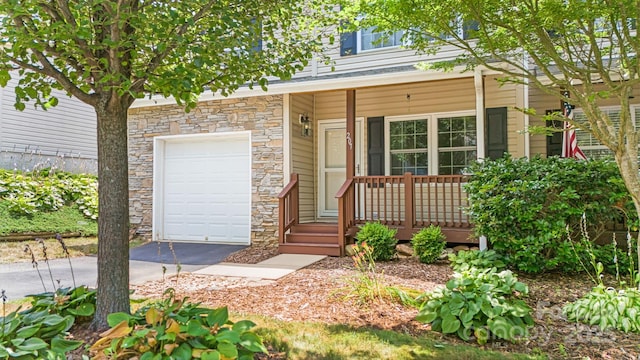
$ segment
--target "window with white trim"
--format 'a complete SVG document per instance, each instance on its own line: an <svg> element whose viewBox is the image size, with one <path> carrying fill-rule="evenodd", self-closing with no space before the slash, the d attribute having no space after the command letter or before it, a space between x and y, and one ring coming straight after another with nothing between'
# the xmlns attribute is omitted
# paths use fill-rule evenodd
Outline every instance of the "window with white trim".
<svg viewBox="0 0 640 360"><path fill-rule="evenodd" d="M576 137L578 145L587 157L587 158L596 159L606 157L613 156L612 151L600 143L590 132L578 129L576 129ZM620 107L611 107L601 109L611 120L616 128L619 128L620 120ZM631 106L631 114L632 120L635 125L636 131L640 130L640 125L637 119L640 119L640 106ZM574 109L574 121L587 122L586 117L581 109Z"/></svg>
<svg viewBox="0 0 640 360"><path fill-rule="evenodd" d="M464 169L473 162L477 160L477 136L476 117L472 111L465 113L429 114L422 115L390 117L384 118L387 123L385 127L386 169L387 175L401 175L407 172L417 175L440 175L461 174Z"/></svg>
<svg viewBox="0 0 640 360"><path fill-rule="evenodd" d="M476 120L476 116L459 116L457 117L450 117L438 118L438 174L443 175L461 174L468 165L477 159L477 141Z"/></svg>
<svg viewBox="0 0 640 360"><path fill-rule="evenodd" d="M391 121L389 125L389 141L390 171L391 175L401 175L406 172L410 172L417 175L428 175L428 142L427 119L412 120Z"/></svg>

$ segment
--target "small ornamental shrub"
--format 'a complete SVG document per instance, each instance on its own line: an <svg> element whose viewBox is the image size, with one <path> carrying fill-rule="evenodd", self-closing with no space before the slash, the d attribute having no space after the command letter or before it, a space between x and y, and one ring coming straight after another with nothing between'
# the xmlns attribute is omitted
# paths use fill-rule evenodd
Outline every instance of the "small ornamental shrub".
<svg viewBox="0 0 640 360"><path fill-rule="evenodd" d="M411 241L415 255L419 258L422 263L429 264L438 260L443 251L446 246L445 236L439 226L430 225L430 226L421 230L412 237Z"/></svg>
<svg viewBox="0 0 640 360"><path fill-rule="evenodd" d="M356 244L359 245L366 242L369 246L373 248L372 255L374 261L390 261L396 254L396 248L397 240L395 236L398 230L392 229L378 222L368 222L362 226L356 235Z"/></svg>
<svg viewBox="0 0 640 360"><path fill-rule="evenodd" d="M617 290L613 288L607 288L600 285L595 287L588 293L576 301L568 304L563 307L563 312L567 317L569 321L580 322L599 326L601 330L612 328L627 332L640 332L640 290L633 288L627 288L623 290Z"/></svg>
<svg viewBox="0 0 640 360"><path fill-rule="evenodd" d="M446 287L437 289L423 296L423 302L417 320L426 323L430 323L432 330L448 334L456 334L463 340L467 341L474 337L479 344L485 344L489 339L496 338L513 341L528 337L528 328L533 326L532 310L521 298L528 294L528 287L523 283L518 281L516 276L510 271L497 272L495 268L487 269L471 268L461 273L456 273L453 278L446 283Z"/></svg>
<svg viewBox="0 0 640 360"><path fill-rule="evenodd" d="M230 322L227 307L212 309L201 307L196 303L189 303L185 299L179 300L174 297L173 292L169 290L170 296L162 301L143 307L134 314L114 313L107 316L111 329L101 334L102 338L96 341L91 347L92 359L138 359L142 360L153 359L253 359L256 353L267 353L260 337L251 330L256 325L252 322L247 320Z"/></svg>
<svg viewBox="0 0 640 360"><path fill-rule="evenodd" d="M456 272L463 272L472 268L483 269L487 269L494 268L498 271L502 271L506 268L506 264L502 260L502 256L493 250L486 250L482 251L472 250L467 251L460 251L456 254L454 253L449 255L449 259L452 269Z"/></svg>
<svg viewBox="0 0 640 360"><path fill-rule="evenodd" d="M473 164L469 169L473 174L465 187L469 200L468 212L477 234L487 236L494 250L504 256L505 263L510 267L527 273L538 273L550 270L573 270L579 267L567 251L569 238L580 239L581 217L586 214L587 231L593 240L601 233L607 223L625 221L629 224L638 223L636 218L625 219L623 214L635 216L632 200L614 162L606 159L602 160L578 161L555 157L545 158L515 159L508 156L502 159Z"/></svg>

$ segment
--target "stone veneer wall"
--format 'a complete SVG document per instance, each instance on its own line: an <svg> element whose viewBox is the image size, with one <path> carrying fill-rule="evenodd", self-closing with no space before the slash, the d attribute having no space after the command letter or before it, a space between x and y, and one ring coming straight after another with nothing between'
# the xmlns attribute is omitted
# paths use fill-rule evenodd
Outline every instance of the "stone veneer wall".
<svg viewBox="0 0 640 360"><path fill-rule="evenodd" d="M141 235L150 240L152 233L153 143L153 138L157 136L206 133L216 133L251 130L252 147L252 196L251 239L252 243L277 243L278 207L277 196L283 186L283 96L262 96L201 102L198 107L186 114L180 106L172 105L130 109L129 114L129 176L130 216L131 226Z"/></svg>

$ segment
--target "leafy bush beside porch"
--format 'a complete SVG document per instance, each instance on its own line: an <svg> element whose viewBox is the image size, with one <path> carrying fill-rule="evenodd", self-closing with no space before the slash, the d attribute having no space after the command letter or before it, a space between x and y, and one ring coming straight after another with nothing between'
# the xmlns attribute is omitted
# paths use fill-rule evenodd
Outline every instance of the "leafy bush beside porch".
<svg viewBox="0 0 640 360"><path fill-rule="evenodd" d="M583 213L590 238L594 239L604 230L607 223L625 221L629 224L636 224L638 220L627 216L635 216L632 203L615 163L608 159L600 160L580 161L555 157L545 158L515 159L508 156L502 159L474 164L470 168L472 175L466 187L470 202L469 213L478 235L486 235L494 249L504 256L508 265L521 271L536 273L556 269L580 269L575 251L564 251L572 247L567 229L574 239L580 239L580 226ZM610 262L614 256L607 256L597 261Z"/></svg>

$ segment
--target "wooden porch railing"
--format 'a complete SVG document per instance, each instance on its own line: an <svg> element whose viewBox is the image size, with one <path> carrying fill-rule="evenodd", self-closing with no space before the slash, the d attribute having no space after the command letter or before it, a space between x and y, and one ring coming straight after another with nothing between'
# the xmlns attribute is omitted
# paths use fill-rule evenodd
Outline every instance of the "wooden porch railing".
<svg viewBox="0 0 640 360"><path fill-rule="evenodd" d="M280 244L285 244L285 235L291 227L299 223L299 177L297 173L292 173L291 176L290 181L280 193L278 196L279 200L279 221L278 226L279 230L278 235Z"/></svg>
<svg viewBox="0 0 640 360"><path fill-rule="evenodd" d="M431 224L449 228L467 229L471 227L467 216L462 209L468 205L467 196L462 188L468 177L462 175L420 176L413 176L410 172L401 176L358 176L346 181L336 196L338 200L339 218L339 231L345 233L352 226L370 221L379 221L384 224L398 228L398 237L402 239L409 239L414 233Z"/></svg>
<svg viewBox="0 0 640 360"><path fill-rule="evenodd" d="M354 179L347 179L340 189L338 190L336 197L338 200L338 244L341 250L341 256L345 255L344 254L345 241L347 233L351 227L355 225L355 194Z"/></svg>

